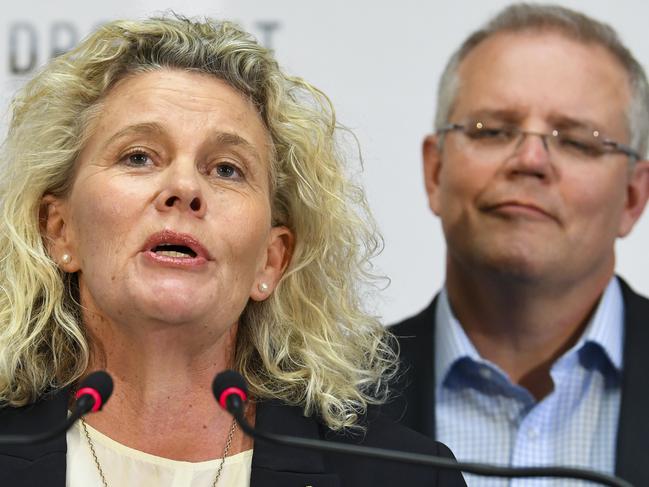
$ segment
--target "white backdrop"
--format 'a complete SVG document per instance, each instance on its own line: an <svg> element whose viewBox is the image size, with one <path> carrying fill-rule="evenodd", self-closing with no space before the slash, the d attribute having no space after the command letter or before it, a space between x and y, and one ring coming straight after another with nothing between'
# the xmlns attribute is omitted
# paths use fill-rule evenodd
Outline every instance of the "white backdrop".
<svg viewBox="0 0 649 487"><path fill-rule="evenodd" d="M314 2L291 0L210 0L174 1L112 0L108 2L23 0L4 4L0 30L0 106L4 116L12 92L58 49L64 49L105 20L148 16L169 9L190 16L198 15L236 20L266 45L273 48L280 63L288 72L304 77L329 95L337 109L339 120L354 131L360 140L365 166L363 177L370 203L385 239L385 249L375 263L392 280L376 304L378 313L387 323L411 314L425 306L443 281L445 250L439 223L428 209L421 177L420 142L432 126L437 80L446 60L468 33L509 2L492 0L419 1L333 0ZM649 16L649 2L592 0L587 2L561 1L557 3L580 10L612 25L644 66L649 70L649 39L646 20ZM649 215L645 215L629 238L618 242L618 270L640 293L649 294L649 264L646 257L649 246Z"/></svg>

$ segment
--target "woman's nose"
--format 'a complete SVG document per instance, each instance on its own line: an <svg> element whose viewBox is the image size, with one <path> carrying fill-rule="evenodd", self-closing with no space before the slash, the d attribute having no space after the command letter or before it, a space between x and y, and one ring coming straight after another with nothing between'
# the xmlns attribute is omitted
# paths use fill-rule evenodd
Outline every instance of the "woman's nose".
<svg viewBox="0 0 649 487"><path fill-rule="evenodd" d="M194 164L185 164L183 168L178 164L174 162L165 171L165 176L163 180L163 186L156 198L155 205L158 210L162 212L175 211L188 212L197 217L204 217L206 210L206 202L202 190L200 176L197 169Z"/></svg>

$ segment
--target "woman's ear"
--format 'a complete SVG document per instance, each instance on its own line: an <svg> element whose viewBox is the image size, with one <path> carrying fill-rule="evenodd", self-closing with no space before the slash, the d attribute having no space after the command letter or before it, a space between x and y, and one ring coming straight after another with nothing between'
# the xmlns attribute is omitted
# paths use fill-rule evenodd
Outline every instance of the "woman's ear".
<svg viewBox="0 0 649 487"><path fill-rule="evenodd" d="M68 218L66 201L47 193L41 200L39 211L39 225L44 244L51 259L64 271L70 273L78 271L79 267L71 243L67 224Z"/></svg>
<svg viewBox="0 0 649 487"><path fill-rule="evenodd" d="M294 243L294 236L290 229L284 226L271 227L266 254L266 258L264 266L258 271L256 279L250 292L250 297L256 301L262 301L266 299L270 296L280 280L289 264L293 253Z"/></svg>

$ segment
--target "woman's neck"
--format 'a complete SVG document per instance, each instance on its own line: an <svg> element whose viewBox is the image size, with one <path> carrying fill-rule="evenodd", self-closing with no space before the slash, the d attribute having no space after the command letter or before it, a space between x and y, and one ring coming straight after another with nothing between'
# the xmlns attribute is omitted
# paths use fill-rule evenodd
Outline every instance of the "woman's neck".
<svg viewBox="0 0 649 487"><path fill-rule="evenodd" d="M233 362L237 328L236 323L223 336L211 336L204 326L194 325L167 327L159 325L131 326L127 323L118 324L87 315L86 327L91 344L91 357L88 370L106 369L114 380L114 393L102 411L87 417L88 424L115 440L132 448L162 457L187 461L203 461L221 456L233 418L219 407L211 392L211 383L217 373L230 367ZM249 449L252 443L239 432L235 435L230 454ZM253 419L255 412L248 411Z"/></svg>

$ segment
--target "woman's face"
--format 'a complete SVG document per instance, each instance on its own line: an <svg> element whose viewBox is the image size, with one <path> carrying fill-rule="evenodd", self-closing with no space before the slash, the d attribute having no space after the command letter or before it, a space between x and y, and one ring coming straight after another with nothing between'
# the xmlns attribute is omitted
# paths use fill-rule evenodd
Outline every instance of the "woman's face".
<svg viewBox="0 0 649 487"><path fill-rule="evenodd" d="M254 105L226 83L208 75L172 70L159 70L122 79L105 97L100 114L90 128L90 137L79 158L75 180L70 194L62 199L46 196L47 220L46 228L52 256L66 272L78 272L82 307L114 322L197 323L212 326L219 323L223 330L236 322L249 298L262 301L271 293L287 264L292 236L285 227L271 227L269 180L270 138ZM71 256L70 262L62 262L63 253Z"/></svg>

